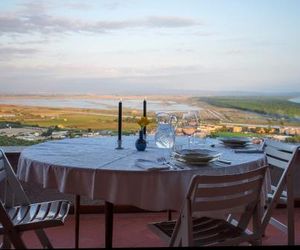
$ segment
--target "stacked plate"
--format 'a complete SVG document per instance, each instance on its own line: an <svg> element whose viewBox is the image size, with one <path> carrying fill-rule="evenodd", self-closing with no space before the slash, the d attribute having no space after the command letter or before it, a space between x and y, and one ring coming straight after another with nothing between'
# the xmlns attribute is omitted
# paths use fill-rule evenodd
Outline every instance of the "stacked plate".
<svg viewBox="0 0 300 250"><path fill-rule="evenodd" d="M243 148L249 146L251 144L251 140L249 138L243 137L227 137L225 138L219 138L220 141L226 146L233 148Z"/></svg>
<svg viewBox="0 0 300 250"><path fill-rule="evenodd" d="M204 165L208 164L208 163L218 159L221 154L221 153L218 152L213 150L207 149L183 149L179 151L174 151L172 155L173 159L180 162L193 165Z"/></svg>

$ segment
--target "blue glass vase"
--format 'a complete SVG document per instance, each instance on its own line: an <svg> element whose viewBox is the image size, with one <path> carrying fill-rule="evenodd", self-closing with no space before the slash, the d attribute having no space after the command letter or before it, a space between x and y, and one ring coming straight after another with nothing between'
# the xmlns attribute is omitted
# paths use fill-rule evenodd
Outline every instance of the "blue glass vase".
<svg viewBox="0 0 300 250"><path fill-rule="evenodd" d="M136 140L135 145L137 150L140 151L144 151L146 148L146 140L144 138L143 134L143 130L140 130L139 133L139 138Z"/></svg>

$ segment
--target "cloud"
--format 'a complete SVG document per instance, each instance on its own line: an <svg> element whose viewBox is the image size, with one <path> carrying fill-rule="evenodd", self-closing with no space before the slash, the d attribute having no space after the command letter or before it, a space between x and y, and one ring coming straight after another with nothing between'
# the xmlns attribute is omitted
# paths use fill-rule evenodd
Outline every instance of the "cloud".
<svg viewBox="0 0 300 250"><path fill-rule="evenodd" d="M7 42L8 46L9 44L18 45L34 45L32 46L39 45L43 45L50 42L48 39L36 39L34 40L23 40L17 41L19 40L9 41Z"/></svg>
<svg viewBox="0 0 300 250"><path fill-rule="evenodd" d="M81 10L89 10L93 8L94 7L90 4L85 2L67 2L69 3L65 3L64 6L65 7L70 9Z"/></svg>
<svg viewBox="0 0 300 250"><path fill-rule="evenodd" d="M114 10L118 9L123 6L126 5L132 4L135 1L125 0L127 1L121 0L107 0L102 3L102 5L103 7L109 10Z"/></svg>
<svg viewBox="0 0 300 250"><path fill-rule="evenodd" d="M200 25L203 23L198 22L191 18L182 17L172 16L152 16L150 17L149 17L144 21L146 25L147 25L150 27L154 27L173 28L184 27Z"/></svg>
<svg viewBox="0 0 300 250"><path fill-rule="evenodd" d="M0 61L6 61L12 59L12 57L17 57L15 56L21 57L29 55L31 56L34 52L35 53L39 52L39 50L30 48L25 48L7 47L0 47Z"/></svg>
<svg viewBox="0 0 300 250"><path fill-rule="evenodd" d="M95 8L95 3L97 3L97 1L75 0L70 1L66 0L50 0L52 1L46 0L30 0L20 4L23 10L23 12L32 13L38 13L43 12L44 14L47 10L52 9L54 9L65 8L73 10L89 10ZM98 5L100 3L102 8L104 8L108 10L114 10L126 5L130 4L132 1L128 0L124 1L124 0L104 0L100 1L102 2L98 1Z"/></svg>
<svg viewBox="0 0 300 250"><path fill-rule="evenodd" d="M193 19L185 17L169 16L153 16L142 19L136 19L116 21L103 21L89 22L78 19L59 17L43 14L38 15L36 14L19 16L16 12L15 14L0 14L0 35L7 34L41 33L79 32L86 32L101 33L115 30L119 30L133 28L177 28L197 26L202 24Z"/></svg>
<svg viewBox="0 0 300 250"><path fill-rule="evenodd" d="M49 9L53 8L53 7L49 1L47 2L42 0L38 1L32 0L31 1L27 1L23 3L20 3L19 5L21 8L20 12L26 14L42 13L46 13Z"/></svg>
<svg viewBox="0 0 300 250"><path fill-rule="evenodd" d="M82 30L84 25L79 22L75 22L64 18L58 18L47 15L35 15L19 17L16 14L15 16L9 15L0 15L0 34L7 34L11 33L14 34L18 33L20 34L37 32L38 33L63 32L61 31L73 31Z"/></svg>
<svg viewBox="0 0 300 250"><path fill-rule="evenodd" d="M23 29L26 28L24 24L21 19L13 15L0 15L0 36L1 34L10 33L26 33L27 31Z"/></svg>
<svg viewBox="0 0 300 250"><path fill-rule="evenodd" d="M53 1L45 0L37 0L39 1L34 0L30 0L19 4L18 6L20 7L19 13L23 14L32 15L36 14L37 13L41 14L45 14L50 10L60 9L64 8L65 9L84 10L88 10L93 8L93 5L84 1L74 1L76 0L68 1L60 0L56 1L52 0Z"/></svg>

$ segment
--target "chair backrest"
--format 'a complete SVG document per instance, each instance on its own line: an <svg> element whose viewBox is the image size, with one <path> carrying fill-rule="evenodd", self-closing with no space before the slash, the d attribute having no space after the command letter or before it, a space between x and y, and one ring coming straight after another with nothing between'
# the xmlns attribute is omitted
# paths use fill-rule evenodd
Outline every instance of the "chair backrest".
<svg viewBox="0 0 300 250"><path fill-rule="evenodd" d="M218 176L204 176L196 175L192 178L184 203L181 213L172 236L170 245L178 245L180 240L183 245L191 246L193 241L192 232L192 216L199 212L202 214L212 214L212 212L229 213L238 211L242 211L242 215L246 210L248 215L246 225L247 226L255 208L260 202L260 198L261 188L265 177L266 167L264 166L251 171L238 174ZM238 226L241 226L239 222Z"/></svg>
<svg viewBox="0 0 300 250"><path fill-rule="evenodd" d="M14 229L13 221L11 219L8 213L7 214L7 209L16 205L29 205L29 200L15 174L13 169L6 156L3 150L0 148L0 226L6 230L14 235L13 239L15 246L22 248L26 248L22 241L19 237L15 235L16 233ZM3 248L10 248L10 243L7 237L3 235Z"/></svg>
<svg viewBox="0 0 300 250"><path fill-rule="evenodd" d="M47 221L43 224L36 225L35 232L43 247L44 248L53 248L47 236L42 228L45 225L50 226L50 221L55 221L59 219L64 219L68 212L69 206L66 205L63 215L61 214L62 208L57 204L62 204L60 200L52 203L47 203L44 208L43 204L39 205L33 204L31 208L37 208L33 214L31 214L27 205L31 205L31 204L20 183L16 175L3 150L0 148L0 227L5 228L0 233L4 233L2 246L5 248L10 248L10 241L16 248L25 249L25 244L19 235L19 231L15 229L15 223L24 222L29 219L34 222L33 218L42 218ZM15 208L11 208L15 206L24 206L24 211L21 207ZM12 211L14 215L13 221L11 218L12 214L9 213ZM8 234L10 238L6 238ZM53 217L54 213L56 217Z"/></svg>
<svg viewBox="0 0 300 250"><path fill-rule="evenodd" d="M29 200L24 191L21 184L17 178L14 171L3 150L0 147L0 201L4 207L10 207L18 205L26 205L30 204Z"/></svg>
<svg viewBox="0 0 300 250"><path fill-rule="evenodd" d="M6 179L6 175L5 164L3 158L2 151L0 151L0 183L2 184Z"/></svg>
<svg viewBox="0 0 300 250"><path fill-rule="evenodd" d="M272 140L266 140L265 144L265 148L264 150L266 157L271 173L271 182L273 191L277 191L278 187L282 184L284 179L291 170L292 172L295 166L294 162L296 157L299 146L289 144Z"/></svg>
<svg viewBox="0 0 300 250"><path fill-rule="evenodd" d="M296 164L296 160L298 152L299 152L300 146L294 145L289 144L271 140L266 141L265 153L271 176L271 191L268 196L268 200L264 213L262 217L262 230L264 231L269 223L270 223L277 228L282 231L288 234L288 244L293 245L295 238L294 211L294 176ZM283 223L272 217L272 213L278 203L285 203L287 206L287 225Z"/></svg>

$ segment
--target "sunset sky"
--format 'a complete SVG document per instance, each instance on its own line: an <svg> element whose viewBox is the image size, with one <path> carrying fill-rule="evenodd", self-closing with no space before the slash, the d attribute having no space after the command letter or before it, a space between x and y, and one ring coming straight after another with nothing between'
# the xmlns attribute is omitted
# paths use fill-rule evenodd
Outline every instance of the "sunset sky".
<svg viewBox="0 0 300 250"><path fill-rule="evenodd" d="M50 0L45 1L35 0L0 0L0 93L18 94L22 93L75 94L116 94L125 93L129 94L166 93L182 89L192 91L258 91L267 92L300 91L300 0L294 0L136 0Z"/></svg>

